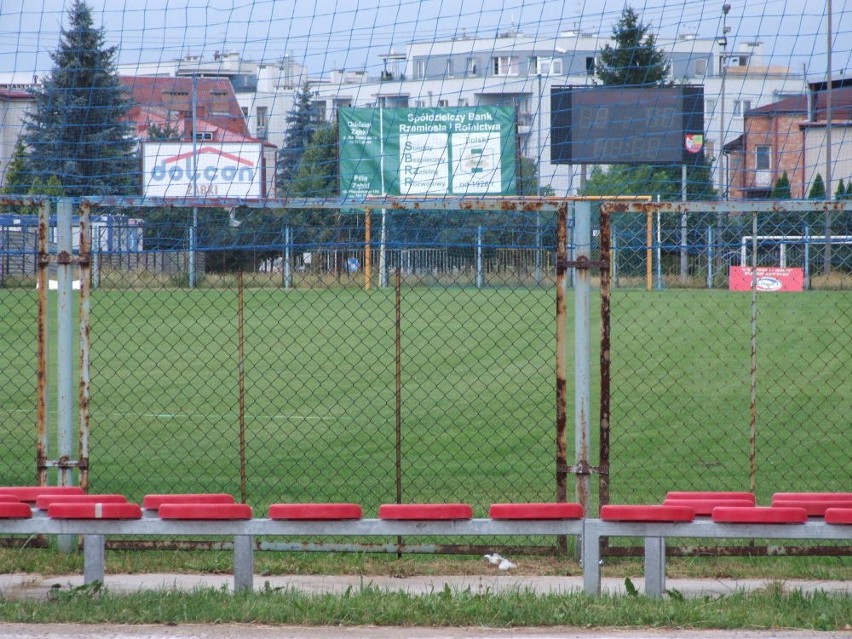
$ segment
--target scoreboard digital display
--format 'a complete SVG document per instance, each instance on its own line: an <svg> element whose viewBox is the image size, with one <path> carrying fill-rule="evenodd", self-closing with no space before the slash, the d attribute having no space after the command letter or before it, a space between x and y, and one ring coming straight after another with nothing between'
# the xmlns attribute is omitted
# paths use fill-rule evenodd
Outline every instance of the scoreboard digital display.
<svg viewBox="0 0 852 639"><path fill-rule="evenodd" d="M551 164L700 164L704 162L704 109L703 86L686 86L642 88L618 87L584 87L554 86L551 91Z"/></svg>

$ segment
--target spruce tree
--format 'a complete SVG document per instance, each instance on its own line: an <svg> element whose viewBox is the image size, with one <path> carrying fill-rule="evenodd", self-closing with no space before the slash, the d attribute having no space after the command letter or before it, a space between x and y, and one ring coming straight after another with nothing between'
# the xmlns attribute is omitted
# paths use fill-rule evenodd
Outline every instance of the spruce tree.
<svg viewBox="0 0 852 639"><path fill-rule="evenodd" d="M847 190L843 179L841 178L838 183L835 193L835 200L842 200L846 199L846 194Z"/></svg>
<svg viewBox="0 0 852 639"><path fill-rule="evenodd" d="M277 179L280 192L286 194L291 191L289 182L297 177L299 166L314 134L323 124L313 104L313 97L314 93L306 79L295 94L293 107L286 119L287 128L283 145L278 153L277 166Z"/></svg>
<svg viewBox="0 0 852 639"><path fill-rule="evenodd" d="M638 14L628 5L623 10L619 20L613 29L612 44L607 43L599 52L596 74L601 84L609 86L662 86L666 84L670 66L664 52L656 48L656 37L649 32L649 26L640 22Z"/></svg>
<svg viewBox="0 0 852 639"><path fill-rule="evenodd" d="M36 110L26 117L23 138L28 150L26 165L30 183L37 179L45 184L55 175L68 196L133 194L138 192L139 172L133 131L127 117L130 107L129 99L120 83L114 64L116 47L105 47L105 30L94 28L90 7L81 0L75 0L69 11L68 27L62 29L59 46L51 55L54 65L41 86L34 93Z"/></svg>

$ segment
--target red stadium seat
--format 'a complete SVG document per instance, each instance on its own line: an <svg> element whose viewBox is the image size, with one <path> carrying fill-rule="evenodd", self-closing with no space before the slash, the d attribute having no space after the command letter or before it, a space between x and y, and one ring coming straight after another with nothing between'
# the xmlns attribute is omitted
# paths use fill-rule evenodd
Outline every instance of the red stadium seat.
<svg viewBox="0 0 852 639"><path fill-rule="evenodd" d="M852 493L846 492L779 492L772 495L772 504L776 501L802 500L815 501L835 501L852 502Z"/></svg>
<svg viewBox="0 0 852 639"><path fill-rule="evenodd" d="M662 505L673 506L683 506L692 508L696 516L709 516L714 508L718 506L741 506L748 507L754 505L753 501L746 499L732 499L728 498L710 499L671 499L667 498Z"/></svg>
<svg viewBox="0 0 852 639"><path fill-rule="evenodd" d="M851 525L852 523L852 507L846 507L842 508L830 508L825 511L825 521L830 524Z"/></svg>
<svg viewBox="0 0 852 639"><path fill-rule="evenodd" d="M674 499L728 499L747 500L751 502L751 505L756 505L756 500L754 494L750 492L734 491L671 491L667 493L664 501L668 501Z"/></svg>
<svg viewBox="0 0 852 639"><path fill-rule="evenodd" d="M746 523L769 524L790 524L805 523L808 517L807 512L804 508L796 507L716 507L712 513L712 521L719 523Z"/></svg>
<svg viewBox="0 0 852 639"><path fill-rule="evenodd" d="M161 519L186 520L247 520L252 518L252 510L250 506L245 504L231 503L165 503L159 506L158 512Z"/></svg>
<svg viewBox="0 0 852 639"><path fill-rule="evenodd" d="M0 519L27 519L32 517L32 510L26 503L20 502L0 502Z"/></svg>
<svg viewBox="0 0 852 639"><path fill-rule="evenodd" d="M649 505L611 505L602 505L600 515L602 520L611 521L656 522L688 522L695 520L695 513L692 508L681 506Z"/></svg>
<svg viewBox="0 0 852 639"><path fill-rule="evenodd" d="M360 505L351 503L283 503L281 504L274 504L270 506L268 515L270 519L279 520L356 520L362 518L363 512Z"/></svg>
<svg viewBox="0 0 852 639"><path fill-rule="evenodd" d="M472 507L466 504L452 503L448 504L384 504L379 507L379 518L385 520L463 520L472 518Z"/></svg>
<svg viewBox="0 0 852 639"><path fill-rule="evenodd" d="M773 499L771 507L796 507L805 508L809 517L823 517L827 509L832 508L852 508L852 501L821 499L804 499L786 498L784 499Z"/></svg>
<svg viewBox="0 0 852 639"><path fill-rule="evenodd" d="M163 504L232 504L236 502L232 495L224 493L176 493L174 494L150 494L145 496L143 500L143 508L150 510L158 510Z"/></svg>
<svg viewBox="0 0 852 639"><path fill-rule="evenodd" d="M142 511L139 505L134 503L53 503L47 507L47 516L56 519L141 519Z"/></svg>
<svg viewBox="0 0 852 639"><path fill-rule="evenodd" d="M127 503L128 501L125 496L117 494L94 494L72 495L39 495L36 500L35 505L40 510L44 510L54 503Z"/></svg>
<svg viewBox="0 0 852 639"><path fill-rule="evenodd" d="M48 494L56 494L54 495L67 494L81 495L85 493L82 488L78 486L10 486L6 487L0 487L0 494L16 496L20 501L34 503L39 495Z"/></svg>
<svg viewBox="0 0 852 639"><path fill-rule="evenodd" d="M489 511L490 519L513 520L547 520L570 519L581 519L584 515L582 505L575 503L500 503L492 504Z"/></svg>

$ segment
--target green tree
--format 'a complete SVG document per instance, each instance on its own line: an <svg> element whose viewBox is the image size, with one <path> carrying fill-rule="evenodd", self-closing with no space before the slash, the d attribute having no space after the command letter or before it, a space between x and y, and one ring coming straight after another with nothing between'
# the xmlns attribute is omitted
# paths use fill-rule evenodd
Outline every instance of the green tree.
<svg viewBox="0 0 852 639"><path fill-rule="evenodd" d="M167 121L162 124L153 123L149 123L147 129L148 135L148 139L153 140L179 140L181 136L180 130L170 122Z"/></svg>
<svg viewBox="0 0 852 639"><path fill-rule="evenodd" d="M838 183L835 193L835 200L842 200L846 199L847 190L843 179L841 178Z"/></svg>
<svg viewBox="0 0 852 639"><path fill-rule="evenodd" d="M826 193L826 187L823 179L820 173L817 174L808 194L808 199L825 199Z"/></svg>
<svg viewBox="0 0 852 639"><path fill-rule="evenodd" d="M292 191L290 181L296 177L299 170L299 166L315 132L324 125L319 113L313 103L314 92L306 79L295 94L293 107L286 119L287 127L283 146L279 149L277 161L276 174L279 190L286 195Z"/></svg>
<svg viewBox="0 0 852 639"><path fill-rule="evenodd" d="M26 194L29 190L31 182L26 171L26 149L20 137L17 141L11 157L6 169L5 178L3 189L3 194Z"/></svg>
<svg viewBox="0 0 852 639"><path fill-rule="evenodd" d="M847 181L846 194L846 199L852 199L852 178L851 178Z"/></svg>
<svg viewBox="0 0 852 639"><path fill-rule="evenodd" d="M770 195L771 199L791 199L792 196L791 191L791 186L787 172L785 171L776 181Z"/></svg>
<svg viewBox="0 0 852 639"><path fill-rule="evenodd" d="M517 194L523 196L532 196L537 195L546 196L550 196L555 193L550 185L540 185L539 165L534 159L521 156L518 165Z"/></svg>
<svg viewBox="0 0 852 639"><path fill-rule="evenodd" d="M661 86L666 84L670 67L665 53L656 47L656 37L649 32L649 26L640 22L638 14L629 6L625 6L620 18L613 29L612 39L614 44L607 43L599 52L598 61L596 65L596 75L601 84L609 86Z"/></svg>
<svg viewBox="0 0 852 639"><path fill-rule="evenodd" d="M68 28L62 28L59 46L51 55L54 65L41 87L34 91L36 110L25 119L24 142L28 148L27 169L33 181L37 178L45 182L53 175L58 176L68 196L119 194L132 194L138 191L139 175L133 131L127 117L131 103L120 82L113 63L117 47L105 47L104 29L94 29L90 7L81 0L76 0L70 7Z"/></svg>

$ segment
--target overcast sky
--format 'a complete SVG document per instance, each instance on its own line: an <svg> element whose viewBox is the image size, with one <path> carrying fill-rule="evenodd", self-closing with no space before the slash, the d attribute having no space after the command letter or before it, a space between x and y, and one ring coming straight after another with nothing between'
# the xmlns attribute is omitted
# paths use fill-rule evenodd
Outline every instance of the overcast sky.
<svg viewBox="0 0 852 639"><path fill-rule="evenodd" d="M190 54L212 56L215 51L237 51L247 59L273 61L288 54L307 65L312 76L340 68L378 70L381 66L379 55L393 48L402 53L409 42L442 39L465 34L491 36L498 32L518 30L528 36L551 37L577 28L609 37L624 5L623 0L503 0L318 0L89 0L96 25L105 27L108 44L119 46L119 63L171 60ZM731 8L727 18L732 45L758 40L764 42L771 63L806 70L811 81L826 76L828 0L730 0ZM0 73L40 74L52 67L48 52L56 48L65 10L72 0L1 0L0 15ZM629 3L658 34L665 37L688 33L712 39L721 31L722 2L695 0L639 0ZM835 76L852 71L852 1L832 0L832 71Z"/></svg>

